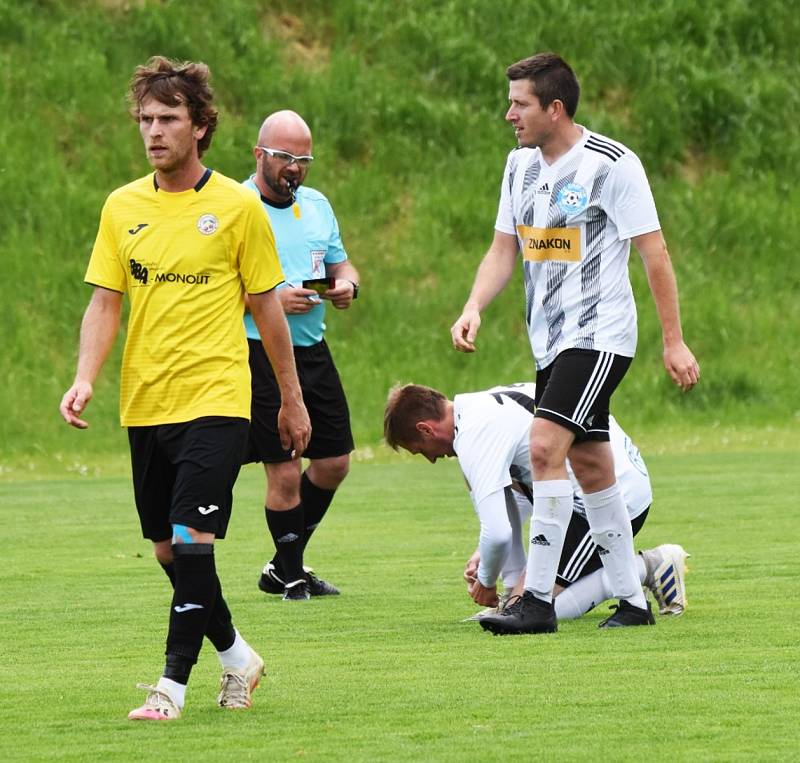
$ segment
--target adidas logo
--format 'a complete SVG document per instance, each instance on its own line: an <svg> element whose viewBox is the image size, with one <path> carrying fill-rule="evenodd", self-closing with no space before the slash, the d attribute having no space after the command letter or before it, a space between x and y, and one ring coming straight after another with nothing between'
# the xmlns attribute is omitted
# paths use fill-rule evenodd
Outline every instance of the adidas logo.
<svg viewBox="0 0 800 763"><path fill-rule="evenodd" d="M676 580L674 572L674 566L670 565L666 571L661 576L658 582L660 585L662 595L667 604L671 604L677 595Z"/></svg>
<svg viewBox="0 0 800 763"><path fill-rule="evenodd" d="M531 539L530 543L533 545L550 546L551 544L543 534L541 534Z"/></svg>
<svg viewBox="0 0 800 763"><path fill-rule="evenodd" d="M548 183L545 183L545 184L538 188L537 190L537 194L549 194L550 192L550 187Z"/></svg>

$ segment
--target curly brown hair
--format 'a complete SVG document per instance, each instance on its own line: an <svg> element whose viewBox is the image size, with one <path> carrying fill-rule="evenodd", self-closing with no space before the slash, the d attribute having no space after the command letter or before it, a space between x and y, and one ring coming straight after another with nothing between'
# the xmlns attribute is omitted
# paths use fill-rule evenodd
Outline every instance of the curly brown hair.
<svg viewBox="0 0 800 763"><path fill-rule="evenodd" d="M182 103L186 105L193 123L197 127L207 127L206 132L198 144L198 155L202 156L209 147L218 122L218 110L213 104L213 91L209 84L210 70L206 64L197 62L181 62L161 56L152 56L146 64L137 66L131 79L128 97L130 104L130 115L139 122L141 105L145 98L150 97L168 106L176 106Z"/></svg>

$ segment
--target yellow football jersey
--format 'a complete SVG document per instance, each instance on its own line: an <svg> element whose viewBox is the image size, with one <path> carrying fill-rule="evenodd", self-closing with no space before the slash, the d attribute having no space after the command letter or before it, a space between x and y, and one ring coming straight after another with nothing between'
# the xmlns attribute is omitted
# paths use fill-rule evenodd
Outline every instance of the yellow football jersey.
<svg viewBox="0 0 800 763"><path fill-rule="evenodd" d="M171 194L157 187L153 173L116 190L107 198L85 279L87 283L128 294L131 306L121 375L120 414L122 426L140 426L182 422L209 415L249 418L251 389L247 346L243 324L244 294L266 292L284 280L271 228L257 196L234 180L209 170L193 189Z"/></svg>

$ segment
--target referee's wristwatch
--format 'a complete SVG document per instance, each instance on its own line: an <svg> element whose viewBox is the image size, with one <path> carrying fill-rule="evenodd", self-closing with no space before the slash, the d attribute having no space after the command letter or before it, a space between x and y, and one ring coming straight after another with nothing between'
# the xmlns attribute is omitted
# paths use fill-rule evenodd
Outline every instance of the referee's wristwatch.
<svg viewBox="0 0 800 763"><path fill-rule="evenodd" d="M359 290L359 284L353 281L350 281L353 287L353 292L352 299L354 300L358 298Z"/></svg>

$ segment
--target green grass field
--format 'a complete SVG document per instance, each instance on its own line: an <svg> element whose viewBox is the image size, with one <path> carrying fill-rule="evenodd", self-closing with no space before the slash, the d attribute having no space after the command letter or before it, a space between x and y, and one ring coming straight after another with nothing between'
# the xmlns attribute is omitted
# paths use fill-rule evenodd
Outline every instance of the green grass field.
<svg viewBox="0 0 800 763"><path fill-rule="evenodd" d="M259 467L246 467L237 486L237 506L227 540L217 547L219 572L238 627L267 659L268 673L250 712L225 712L214 706L219 670L213 650L206 646L193 675L183 720L169 725L134 724L124 718L142 697L134 683L155 681L161 670L168 587L138 530L127 476L0 482L0 509L6 533L0 639L3 717L0 756L3 761L258 760L350 761L577 760L789 760L797 756L796 710L799 697L796 590L798 451L744 452L666 453L648 458L657 499L637 546L679 541L692 553L688 613L675 620L659 619L657 628L601 633L596 627L606 607L564 624L554 636L495 638L462 619L474 611L459 576L474 545L477 525L454 462L432 466L420 460L356 463L308 556L319 572L342 587L342 597L293 605L259 593L254 582L267 553Z"/></svg>
<svg viewBox="0 0 800 763"><path fill-rule="evenodd" d="M3 319L0 323L0 473L10 460L71 448L72 439L55 412L74 375L78 327L90 293L83 280L104 199L113 189L150 171L136 126L127 115L124 96L133 68L155 53L209 63L220 109L220 125L206 160L216 171L242 180L254 170L251 148L264 115L280 107L302 112L314 132L315 163L307 182L331 198L348 252L361 274L362 291L355 309L329 315L328 337L353 407L353 426L359 443L377 443L385 393L396 381L427 383L449 394L532 378L534 372L524 325L521 275L486 311L475 357L452 352L449 330L469 293L475 270L492 238L504 161L516 142L507 122L507 65L538 50L556 50L573 64L582 83L578 122L629 145L646 166L679 282L684 333L703 368L703 381L688 399L678 397L662 368L660 330L641 264L634 253L630 270L639 308L640 338L636 364L614 399L640 430L691 416L699 429L716 420L778 425L800 421L793 342L781 339L800 322L800 188L788 168L800 166L800 89L796 85L800 15L795 2L720 0L712 5L663 0L615 3L587 0L425 2L421 0L192 0L0 0L0 110L10 117L0 121L0 252ZM121 340L97 385L91 438L100 453L113 449Z"/></svg>

